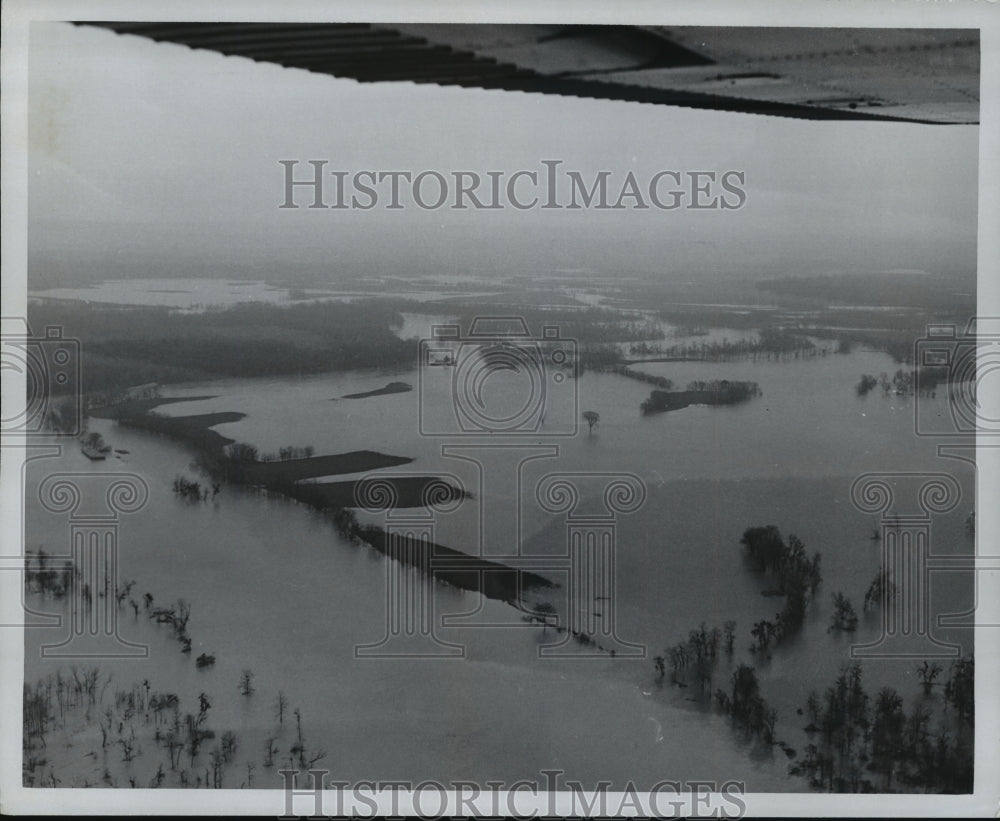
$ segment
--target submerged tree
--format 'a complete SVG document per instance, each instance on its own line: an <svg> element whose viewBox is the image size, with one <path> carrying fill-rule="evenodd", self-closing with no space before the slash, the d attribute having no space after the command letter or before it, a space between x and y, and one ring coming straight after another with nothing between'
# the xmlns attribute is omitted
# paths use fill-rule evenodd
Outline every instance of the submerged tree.
<svg viewBox="0 0 1000 821"><path fill-rule="evenodd" d="M974 657L953 662L950 669L950 677L945 686L945 700L956 709L960 721L967 721L972 725L974 718L975 702L974 697L975 675L975 668Z"/></svg>
<svg viewBox="0 0 1000 821"><path fill-rule="evenodd" d="M871 765L874 770L884 776L886 789L891 789L893 773L904 751L903 740L903 732L906 719L901 696L891 687L883 687L879 692L876 701L873 720L871 742L872 746Z"/></svg>
<svg viewBox="0 0 1000 821"><path fill-rule="evenodd" d="M864 396L874 388L878 384L878 380L874 375L864 374L859 382L856 386L855 389L858 396Z"/></svg>
<svg viewBox="0 0 1000 821"><path fill-rule="evenodd" d="M975 538L975 512L973 509L969 514L965 521L965 530L967 535L972 538Z"/></svg>
<svg viewBox="0 0 1000 821"><path fill-rule="evenodd" d="M727 620L723 625L723 640L727 655L731 656L733 654L735 637L736 623L734 620Z"/></svg>
<svg viewBox="0 0 1000 821"><path fill-rule="evenodd" d="M730 715L743 729L748 736L756 734L767 744L774 743L774 731L777 719L777 711L770 708L760 694L758 681L754 668L742 663L733 672L731 694L727 700L717 696L720 702L728 703Z"/></svg>
<svg viewBox="0 0 1000 821"><path fill-rule="evenodd" d="M250 463L258 461L259 452L257 447L247 443L239 442L235 442L227 446L226 452L229 459L235 463Z"/></svg>
<svg viewBox="0 0 1000 821"><path fill-rule="evenodd" d="M867 611L872 608L885 602L890 602L894 599L896 592L894 583L888 578L887 573L883 570L879 570L869 586L865 594L863 606L863 611Z"/></svg>
<svg viewBox="0 0 1000 821"><path fill-rule="evenodd" d="M666 672L664 656L658 655L654 657L654 665L660 679L662 682Z"/></svg>
<svg viewBox="0 0 1000 821"><path fill-rule="evenodd" d="M836 592L833 597L834 612L832 616L829 630L835 630L847 632L853 632L857 629L858 618L853 606L848 598L841 592Z"/></svg>
<svg viewBox="0 0 1000 821"><path fill-rule="evenodd" d="M921 685L925 696L931 695L931 688L934 684L935 680L942 671L941 665L937 663L931 663L925 660L922 665L917 668L917 672L921 680Z"/></svg>
<svg viewBox="0 0 1000 821"><path fill-rule="evenodd" d="M254 673L249 669L244 669L241 674L239 686L242 695L248 697L254 694L255 690L253 683Z"/></svg>
<svg viewBox="0 0 1000 821"><path fill-rule="evenodd" d="M588 425L588 434L592 434L593 428L599 423L600 417L596 411L588 410L583 413L583 417Z"/></svg>

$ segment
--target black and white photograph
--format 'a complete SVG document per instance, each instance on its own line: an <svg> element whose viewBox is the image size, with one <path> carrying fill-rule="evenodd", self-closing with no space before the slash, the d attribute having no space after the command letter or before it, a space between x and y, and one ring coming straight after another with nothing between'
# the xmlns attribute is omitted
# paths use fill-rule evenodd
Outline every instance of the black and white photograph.
<svg viewBox="0 0 1000 821"><path fill-rule="evenodd" d="M7 814L200 812L283 817L741 817L760 815L995 815L1000 797L1000 630L997 471L1000 464L1000 201L1000 9L988 2L876 3L625 5L290 4L14 3L3 7L3 355L0 806Z"/></svg>

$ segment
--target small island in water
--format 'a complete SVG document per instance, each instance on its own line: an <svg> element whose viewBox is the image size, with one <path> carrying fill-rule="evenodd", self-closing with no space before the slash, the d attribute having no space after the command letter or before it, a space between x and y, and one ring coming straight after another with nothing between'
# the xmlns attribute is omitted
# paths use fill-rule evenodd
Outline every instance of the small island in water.
<svg viewBox="0 0 1000 821"><path fill-rule="evenodd" d="M709 382L690 382L684 391L675 391L654 389L648 398L639 405L643 415L681 409L693 405L737 405L761 394L759 386L756 382L722 380Z"/></svg>
<svg viewBox="0 0 1000 821"><path fill-rule="evenodd" d="M347 399L358 399L399 393L403 393L412 391L412 386L404 382L391 382L381 388L365 392L361 392L344 395L342 398Z"/></svg>

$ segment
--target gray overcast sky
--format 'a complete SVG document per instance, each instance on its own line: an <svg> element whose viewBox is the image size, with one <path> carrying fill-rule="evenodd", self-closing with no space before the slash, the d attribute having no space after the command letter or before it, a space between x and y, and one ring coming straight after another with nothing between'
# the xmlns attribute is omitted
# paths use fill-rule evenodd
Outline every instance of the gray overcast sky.
<svg viewBox="0 0 1000 821"><path fill-rule="evenodd" d="M680 279L715 273L757 276L915 269L958 275L975 271L978 127L882 123L818 122L607 101L408 84L362 84L70 24L32 24L29 77L30 135L29 269L32 286L55 286L110 276L235 276L278 278L308 274L325 281L356 273L542 273L558 269L651 274ZM284 192L279 159L327 159L340 170L537 170L541 159L557 159L586 174L606 168L620 181L630 169L646 177L660 170L744 170L748 204L738 211L419 211L278 210Z"/></svg>

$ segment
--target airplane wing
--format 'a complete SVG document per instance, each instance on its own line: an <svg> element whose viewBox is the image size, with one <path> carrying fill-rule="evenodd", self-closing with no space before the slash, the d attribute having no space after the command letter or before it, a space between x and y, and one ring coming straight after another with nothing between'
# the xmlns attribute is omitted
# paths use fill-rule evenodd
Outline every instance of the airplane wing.
<svg viewBox="0 0 1000 821"><path fill-rule="evenodd" d="M979 30L548 25L307 23L86 22L124 34L130 34L366 82L405 81L627 101L819 120L887 120L942 124L973 124L979 121Z"/></svg>

